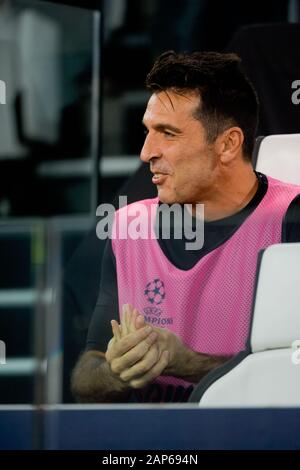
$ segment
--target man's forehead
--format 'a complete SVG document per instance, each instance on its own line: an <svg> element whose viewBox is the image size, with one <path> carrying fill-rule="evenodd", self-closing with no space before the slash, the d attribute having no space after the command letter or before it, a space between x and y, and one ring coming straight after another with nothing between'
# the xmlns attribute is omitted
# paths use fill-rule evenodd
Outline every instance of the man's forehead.
<svg viewBox="0 0 300 470"><path fill-rule="evenodd" d="M200 103L200 98L198 93L192 90L188 90L176 91L172 89L167 89L169 90L164 90L153 93L149 99L147 106L146 112L145 114L154 112L165 113L170 113L178 111L182 112L186 111L189 113L193 111Z"/></svg>

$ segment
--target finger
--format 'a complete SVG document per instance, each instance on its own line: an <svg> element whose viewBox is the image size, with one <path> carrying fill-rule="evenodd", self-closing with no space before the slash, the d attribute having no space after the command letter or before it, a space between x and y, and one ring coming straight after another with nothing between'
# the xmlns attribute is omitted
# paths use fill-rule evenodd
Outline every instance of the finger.
<svg viewBox="0 0 300 470"><path fill-rule="evenodd" d="M169 353L168 351L164 351L161 356L159 360L147 373L140 377L136 379L131 380L129 383L130 386L135 389L144 387L150 383L156 378L162 374L163 370L167 367L169 360Z"/></svg>
<svg viewBox="0 0 300 470"><path fill-rule="evenodd" d="M132 306L130 304L126 304L125 322L126 324L127 332L129 335L130 331L130 326L132 314Z"/></svg>
<svg viewBox="0 0 300 470"><path fill-rule="evenodd" d="M124 304L122 308L122 313L121 322L122 332L121 334L122 338L126 336L128 334L127 325L127 304Z"/></svg>
<svg viewBox="0 0 300 470"><path fill-rule="evenodd" d="M110 364L113 359L114 359L122 356L133 348L138 344L149 336L153 330L152 326L147 325L147 326L139 330L124 337L121 336L120 341L116 341L113 336L113 340L111 346L107 352L107 360Z"/></svg>
<svg viewBox="0 0 300 470"><path fill-rule="evenodd" d="M129 321L128 328L129 332L132 333L136 331L136 327L135 324L138 313L139 314L137 309L133 309L131 312L130 323Z"/></svg>
<svg viewBox="0 0 300 470"><path fill-rule="evenodd" d="M133 348L129 351L120 357L114 358L111 362L111 370L117 374L121 374L121 373L135 364L143 358L157 338L157 333L153 332L144 340L139 343Z"/></svg>
<svg viewBox="0 0 300 470"><path fill-rule="evenodd" d="M113 353L116 342L115 336L113 336L108 343L106 352L105 353L105 358L108 363L109 363L113 356Z"/></svg>
<svg viewBox="0 0 300 470"><path fill-rule="evenodd" d="M120 327L117 321L116 320L112 320L111 323L113 334L116 341L119 341L121 338L121 334Z"/></svg>
<svg viewBox="0 0 300 470"><path fill-rule="evenodd" d="M139 329L145 326L146 324L145 320L143 315L138 314L135 321L135 325L136 329Z"/></svg>
<svg viewBox="0 0 300 470"><path fill-rule="evenodd" d="M116 338L112 337L109 342L107 346L107 351L112 348L114 343L115 343L115 339Z"/></svg>
<svg viewBox="0 0 300 470"><path fill-rule="evenodd" d="M151 369L155 364L158 360L159 356L159 352L157 346L153 344L143 358L131 367L125 370L120 374L120 378L124 381L129 381L139 377L143 375Z"/></svg>

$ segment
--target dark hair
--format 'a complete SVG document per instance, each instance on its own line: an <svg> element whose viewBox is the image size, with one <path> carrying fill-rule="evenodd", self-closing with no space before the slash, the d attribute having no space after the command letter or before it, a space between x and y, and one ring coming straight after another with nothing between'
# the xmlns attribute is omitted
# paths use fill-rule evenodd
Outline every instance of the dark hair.
<svg viewBox="0 0 300 470"><path fill-rule="evenodd" d="M214 52L175 53L174 51L168 51L159 56L146 78L146 87L152 92L162 91L172 89L179 93L185 91L196 91L200 97L200 103L195 115L202 123L206 131L208 142L212 143L220 133L232 126L237 126L241 128L244 134L243 153L247 159L251 159L254 145L258 121L258 100L257 95L252 85L242 69L241 60L236 54L226 54Z"/></svg>

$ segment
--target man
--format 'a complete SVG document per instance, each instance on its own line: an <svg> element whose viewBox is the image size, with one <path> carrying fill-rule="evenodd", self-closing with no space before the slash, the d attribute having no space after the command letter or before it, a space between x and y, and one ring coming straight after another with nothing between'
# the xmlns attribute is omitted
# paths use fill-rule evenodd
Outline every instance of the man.
<svg viewBox="0 0 300 470"><path fill-rule="evenodd" d="M115 234L129 208L122 208L116 213L113 239L108 241L104 256L100 294L90 327L86 350L73 373L73 392L82 401L90 402L133 401L186 401L193 387L205 374L244 348L248 332L258 250L281 241L300 241L300 187L283 183L254 172L251 161L256 130L258 105L255 92L242 71L239 58L232 54L206 53L180 54L168 52L158 58L147 78L147 87L152 92L143 120L147 133L141 155L142 162L149 163L159 198L143 201L151 234L156 233L159 238L135 239L122 239ZM159 208L163 203L170 205L177 203L193 211L192 228L197 220L196 204L204 203L204 246L200 249L187 251L185 233L179 239L174 236L167 240L163 238L159 216ZM112 334L108 327L112 323Z"/></svg>

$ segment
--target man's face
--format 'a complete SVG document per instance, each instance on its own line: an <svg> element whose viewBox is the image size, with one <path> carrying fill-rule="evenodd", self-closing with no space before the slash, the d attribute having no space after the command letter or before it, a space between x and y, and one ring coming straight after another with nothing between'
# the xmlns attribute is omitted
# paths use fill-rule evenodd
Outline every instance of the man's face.
<svg viewBox="0 0 300 470"><path fill-rule="evenodd" d="M169 90L153 94L150 98L144 115L143 122L147 130L147 134L141 153L141 159L145 162L150 162L150 170L154 175L152 181L157 185L159 201L170 204L175 203L193 203L202 202L211 196L216 179L218 170L217 157L214 144L207 144L205 131L200 121L194 117L193 113L199 105L199 96L193 93L188 93L180 95L173 91Z"/></svg>

